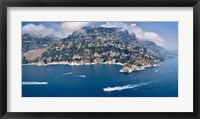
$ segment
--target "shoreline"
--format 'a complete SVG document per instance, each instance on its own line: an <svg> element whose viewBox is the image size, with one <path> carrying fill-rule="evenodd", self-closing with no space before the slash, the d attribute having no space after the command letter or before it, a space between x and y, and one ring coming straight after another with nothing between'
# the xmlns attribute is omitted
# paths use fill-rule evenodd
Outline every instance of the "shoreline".
<svg viewBox="0 0 200 119"><path fill-rule="evenodd" d="M160 65L158 64L149 64L141 66L132 65L128 67L129 66L125 66L125 64L121 63L117 63L110 61L106 62L102 62L94 63L85 63L81 62L83 63L71 62L56 62L48 63L46 64L41 62L37 63L34 63L22 64L22 66L30 66L28 65L32 66L30 65L37 66L42 66L57 65L62 65L77 66L89 65L104 64L115 65L119 65L123 67L119 70L119 72L124 73L131 73L135 71L141 71L146 69L147 68L152 67L156 67Z"/></svg>
<svg viewBox="0 0 200 119"><path fill-rule="evenodd" d="M124 64L122 63L106 62L96 63L83 63L69 62L53 62L51 63L46 63L48 64L42 63L34 63L22 64L22 66L34 65L37 66L42 66L57 65L66 65L75 66L88 65L103 64L110 64L124 66Z"/></svg>

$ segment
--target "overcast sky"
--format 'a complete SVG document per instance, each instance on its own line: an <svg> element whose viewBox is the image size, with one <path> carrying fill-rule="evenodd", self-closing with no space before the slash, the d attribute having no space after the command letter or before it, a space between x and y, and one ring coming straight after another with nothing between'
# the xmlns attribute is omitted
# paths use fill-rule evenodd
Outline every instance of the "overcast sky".
<svg viewBox="0 0 200 119"><path fill-rule="evenodd" d="M129 31L129 33L134 33L139 40L147 40L155 42L158 45L167 49L172 50L177 50L178 48L178 22L22 22L22 34L29 34L35 37L48 36L54 36L60 38L64 38L71 34L73 32L85 26L93 26L100 27L98 26L105 27L116 27L125 29Z"/></svg>

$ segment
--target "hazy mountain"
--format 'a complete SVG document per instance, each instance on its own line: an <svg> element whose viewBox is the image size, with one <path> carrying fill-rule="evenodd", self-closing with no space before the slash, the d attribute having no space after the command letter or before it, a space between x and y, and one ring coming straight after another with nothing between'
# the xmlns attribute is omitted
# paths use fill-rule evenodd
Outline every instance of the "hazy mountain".
<svg viewBox="0 0 200 119"><path fill-rule="evenodd" d="M175 55L176 54L168 50L157 45L155 45L157 44L151 41L145 40L139 42L150 50L150 52L153 52L154 53L154 57L160 61L165 61L163 60L174 58Z"/></svg>

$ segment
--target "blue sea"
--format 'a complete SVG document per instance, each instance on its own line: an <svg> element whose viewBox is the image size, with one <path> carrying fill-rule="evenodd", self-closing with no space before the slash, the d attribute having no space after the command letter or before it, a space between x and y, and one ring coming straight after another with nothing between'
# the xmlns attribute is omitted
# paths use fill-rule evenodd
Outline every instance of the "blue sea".
<svg viewBox="0 0 200 119"><path fill-rule="evenodd" d="M92 65L73 66L65 65L52 65L44 66L22 65L22 97L178 97L178 58L174 58L160 63L160 67L155 67L147 68L142 71L136 71L129 74L120 73L121 66L117 65L100 64Z"/></svg>

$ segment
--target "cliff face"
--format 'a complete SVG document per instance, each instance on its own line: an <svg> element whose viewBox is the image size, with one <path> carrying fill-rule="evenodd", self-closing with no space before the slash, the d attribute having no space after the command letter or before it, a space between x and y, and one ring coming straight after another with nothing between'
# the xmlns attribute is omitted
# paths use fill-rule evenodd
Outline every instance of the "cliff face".
<svg viewBox="0 0 200 119"><path fill-rule="evenodd" d="M23 57L23 62L28 63L42 63L46 64L56 62L67 62L67 64L96 64L100 63L119 64L124 67L119 71L129 73L135 70L143 70L147 67L158 66L158 61L164 60L166 59L165 54L170 56L168 57L174 57L167 52L162 54L161 53L151 49L153 46L149 47L143 43L139 42L134 34L129 34L127 30L122 29L118 28L94 27L84 27L79 30L74 32L66 38L62 39L57 42L53 44L48 46L47 50L43 52L41 56L38 57L33 60L29 60ZM157 46L155 43L154 47Z"/></svg>

